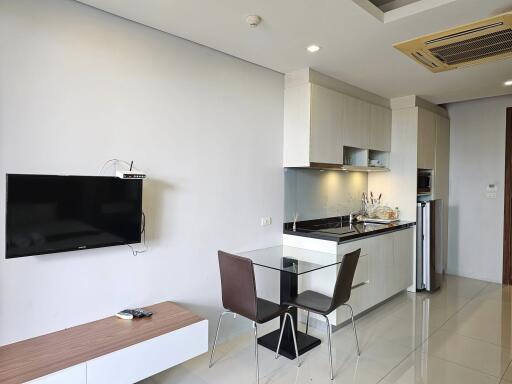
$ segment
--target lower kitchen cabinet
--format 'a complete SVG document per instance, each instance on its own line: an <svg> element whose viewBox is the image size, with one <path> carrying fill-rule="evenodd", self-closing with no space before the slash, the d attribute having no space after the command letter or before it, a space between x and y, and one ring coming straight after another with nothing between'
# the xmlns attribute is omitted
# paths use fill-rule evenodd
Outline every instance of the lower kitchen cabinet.
<svg viewBox="0 0 512 384"><path fill-rule="evenodd" d="M372 238L373 251L370 264L370 301L372 305L385 300L394 294L394 283L396 276L394 258L396 233L392 233Z"/></svg>
<svg viewBox="0 0 512 384"><path fill-rule="evenodd" d="M396 232L394 238L394 259L395 269L396 275L394 291L396 293L408 288L413 284L413 270L414 266L413 259L413 252L415 232L414 228L409 228L407 230Z"/></svg>
<svg viewBox="0 0 512 384"><path fill-rule="evenodd" d="M339 244L337 248L337 256L340 260L344 255L361 247L361 253L354 279L351 297L348 303L352 306L356 315L384 301L398 293L405 290L412 284L413 270L413 252L415 231L414 227L360 240ZM327 268L309 276L300 282L300 290L315 290L331 297L339 267L331 269ZM351 318L349 310L343 306L329 316L332 325L338 325Z"/></svg>

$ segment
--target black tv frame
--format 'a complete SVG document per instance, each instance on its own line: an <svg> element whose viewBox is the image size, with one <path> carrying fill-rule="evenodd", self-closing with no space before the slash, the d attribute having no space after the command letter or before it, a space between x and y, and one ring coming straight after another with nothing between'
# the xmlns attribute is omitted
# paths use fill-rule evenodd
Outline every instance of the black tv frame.
<svg viewBox="0 0 512 384"><path fill-rule="evenodd" d="M126 180L111 176L93 176L71 175L32 174L6 173L6 186L5 237L5 259L16 259L25 257L43 255L92 249L95 249L123 245L137 244L142 242L143 227L142 227L144 222L143 217L142 205L143 195L143 179L132 179ZM138 184L139 190L138 194L140 195L138 211L140 212L140 224L141 230L138 237L135 241L120 241L104 243L100 245L91 245L93 246L82 245L68 248L50 249L46 249L43 251L33 252L29 252L25 254L16 256L8 256L7 248L8 230L7 225L8 207L9 201L8 190L9 176L46 177L60 177L64 178L68 177L91 178L109 178L119 180L123 182Z"/></svg>

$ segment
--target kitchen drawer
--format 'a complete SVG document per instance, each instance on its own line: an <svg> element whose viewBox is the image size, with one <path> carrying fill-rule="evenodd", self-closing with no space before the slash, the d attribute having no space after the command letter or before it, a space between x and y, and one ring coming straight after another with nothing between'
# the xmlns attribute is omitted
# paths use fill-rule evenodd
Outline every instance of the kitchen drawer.
<svg viewBox="0 0 512 384"><path fill-rule="evenodd" d="M369 238L367 239L358 240L340 244L338 244L337 253L339 255L343 255L354 251L361 248L361 256L371 254L371 250L373 246L374 242L374 238Z"/></svg>
<svg viewBox="0 0 512 384"><path fill-rule="evenodd" d="M364 284L352 290L350 299L348 302L351 306L354 312L354 317L372 306L370 299L370 288L369 284ZM350 319L350 310L345 306L341 306L336 310L336 314L335 325L338 325Z"/></svg>
<svg viewBox="0 0 512 384"><path fill-rule="evenodd" d="M134 383L174 366L208 351L208 323L206 319L188 326L100 357L87 362L87 384L121 384Z"/></svg>

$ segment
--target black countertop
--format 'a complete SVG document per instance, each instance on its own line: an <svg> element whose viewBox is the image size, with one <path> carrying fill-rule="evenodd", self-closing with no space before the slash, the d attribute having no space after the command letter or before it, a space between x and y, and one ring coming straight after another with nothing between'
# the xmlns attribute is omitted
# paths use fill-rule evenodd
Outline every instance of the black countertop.
<svg viewBox="0 0 512 384"><path fill-rule="evenodd" d="M337 217L304 221L300 221L296 223L296 230L293 232L293 223L284 223L283 233L285 234L334 241L338 243L342 243L358 239L405 229L415 226L416 222L403 221L399 221L387 224L382 224L355 222L351 225L348 220L348 216L341 217Z"/></svg>

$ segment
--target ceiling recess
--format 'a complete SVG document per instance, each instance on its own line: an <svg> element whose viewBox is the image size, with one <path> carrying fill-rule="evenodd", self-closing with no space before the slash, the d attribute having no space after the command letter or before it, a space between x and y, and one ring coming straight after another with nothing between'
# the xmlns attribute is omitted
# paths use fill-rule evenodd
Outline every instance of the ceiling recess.
<svg viewBox="0 0 512 384"><path fill-rule="evenodd" d="M512 12L503 14L440 32L424 36L393 45L396 48L414 60L433 72L441 72L458 68L512 58Z"/></svg>
<svg viewBox="0 0 512 384"><path fill-rule="evenodd" d="M364 10L382 22L387 23L399 20L437 8L454 2L457 0L351 0Z"/></svg>
<svg viewBox="0 0 512 384"><path fill-rule="evenodd" d="M369 0L370 2L371 3L380 9L384 12L388 12L395 9L408 5L412 3L420 1L421 0Z"/></svg>

